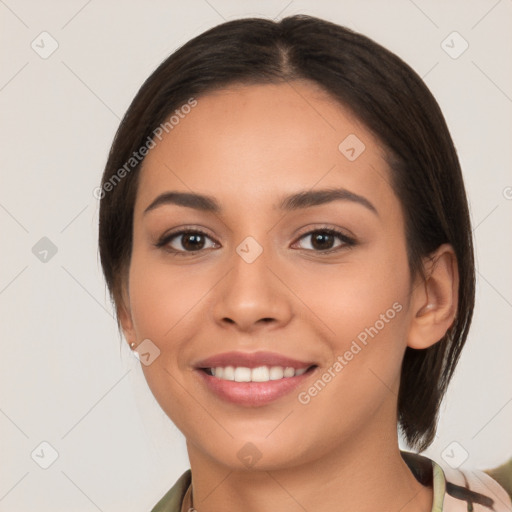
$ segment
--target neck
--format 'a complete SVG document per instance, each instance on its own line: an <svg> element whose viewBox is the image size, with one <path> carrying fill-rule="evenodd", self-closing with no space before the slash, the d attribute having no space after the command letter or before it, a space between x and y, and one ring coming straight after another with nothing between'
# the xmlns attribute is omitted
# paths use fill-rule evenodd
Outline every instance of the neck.
<svg viewBox="0 0 512 512"><path fill-rule="evenodd" d="M376 510L408 512L431 512L433 497L432 488L420 484L401 457L395 427L393 423L388 436L368 436L361 432L358 439L351 438L350 442L341 444L327 454L296 466L258 471L256 466L250 470L233 469L220 464L188 442L187 446L192 470L192 496L194 508L199 512L211 512L215 511L232 512L243 510L249 512L265 512L272 509L287 512L319 510L326 512L345 511L372 512Z"/></svg>

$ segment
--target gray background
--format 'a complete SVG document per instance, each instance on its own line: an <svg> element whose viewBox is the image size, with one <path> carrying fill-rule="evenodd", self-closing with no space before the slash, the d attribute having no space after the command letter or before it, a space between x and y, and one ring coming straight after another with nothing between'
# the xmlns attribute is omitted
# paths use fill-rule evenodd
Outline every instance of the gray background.
<svg viewBox="0 0 512 512"><path fill-rule="evenodd" d="M368 1L253 1L199 0L180 3L173 1L37 1L0 0L2 58L0 71L1 153L0 221L2 236L0 276L1 348L0 369L0 511L148 511L188 466L183 437L164 415L149 392L138 363L119 338L99 266L97 250L98 201L93 198L117 124L143 81L167 55L192 37L225 20L250 16L278 18L297 13L313 14L360 31L399 55L424 77L446 116L463 166L471 207L477 253L478 277L476 315L468 343L442 409L437 439L425 454L440 462L483 469L498 464L512 455L512 387L511 356L512 298L511 237L512 197L511 154L512 132L512 0L431 2L422 0ZM52 463L52 448L59 456L46 470L39 466ZM59 47L49 55L54 41ZM470 46L455 59L466 43Z"/></svg>

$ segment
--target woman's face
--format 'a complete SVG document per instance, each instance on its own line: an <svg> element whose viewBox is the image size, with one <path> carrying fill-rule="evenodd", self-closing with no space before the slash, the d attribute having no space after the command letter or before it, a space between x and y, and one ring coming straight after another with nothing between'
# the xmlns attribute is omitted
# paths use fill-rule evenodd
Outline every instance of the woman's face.
<svg viewBox="0 0 512 512"><path fill-rule="evenodd" d="M227 466L241 468L257 463L259 468L274 469L306 462L349 446L377 446L387 434L396 437L396 406L401 364L413 315L411 304L415 291L410 280L401 206L390 185L390 172L378 142L349 112L306 81L287 84L234 87L197 98L197 103L148 153L141 172L134 213L133 247L129 271L127 309L123 324L128 341L144 342L143 368L148 384L160 405L187 438L189 450ZM208 195L208 201L178 194ZM223 367L212 376L209 367Z"/></svg>

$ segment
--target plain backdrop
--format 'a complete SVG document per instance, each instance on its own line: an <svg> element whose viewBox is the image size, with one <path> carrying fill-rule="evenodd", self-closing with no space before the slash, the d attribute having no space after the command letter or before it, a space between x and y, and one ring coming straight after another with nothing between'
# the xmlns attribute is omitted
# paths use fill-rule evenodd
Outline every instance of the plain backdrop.
<svg viewBox="0 0 512 512"><path fill-rule="evenodd" d="M98 202L94 197L117 124L144 80L175 49L203 31L226 20L250 16L278 18L298 13L312 14L363 32L400 56L421 75L438 100L448 122L463 167L474 226L478 272L477 302L474 321L466 348L442 408L437 439L425 454L442 463L447 449L464 461L461 467L489 468L512 456L512 337L512 244L511 239L512 199L512 0L447 1L403 0L386 1L239 1L231 0L150 1L78 0L56 1L1 0L0 65L1 153L0 218L1 231L0 300L1 326L0 389L0 511L148 511L189 466L183 436L160 410L147 387L138 362L120 340L100 269L97 247Z"/></svg>

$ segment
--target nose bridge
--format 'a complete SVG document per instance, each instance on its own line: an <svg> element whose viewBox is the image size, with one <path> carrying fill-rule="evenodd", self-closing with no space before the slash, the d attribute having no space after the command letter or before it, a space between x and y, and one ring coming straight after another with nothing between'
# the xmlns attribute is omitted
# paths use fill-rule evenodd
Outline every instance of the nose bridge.
<svg viewBox="0 0 512 512"><path fill-rule="evenodd" d="M274 284L270 282L272 274L269 270L272 249L266 244L265 248L252 236L247 236L236 248L230 262L232 266L231 279L231 283L226 291L229 296L238 301L239 306L254 304L269 305L270 301L270 292Z"/></svg>
<svg viewBox="0 0 512 512"><path fill-rule="evenodd" d="M276 324L288 321L291 313L291 307L288 297L270 267L274 260L271 248L266 248L253 236L247 236L235 248L229 262L230 270L219 292L214 309L217 321L237 324L239 328L248 329L261 320L267 324L271 318Z"/></svg>

